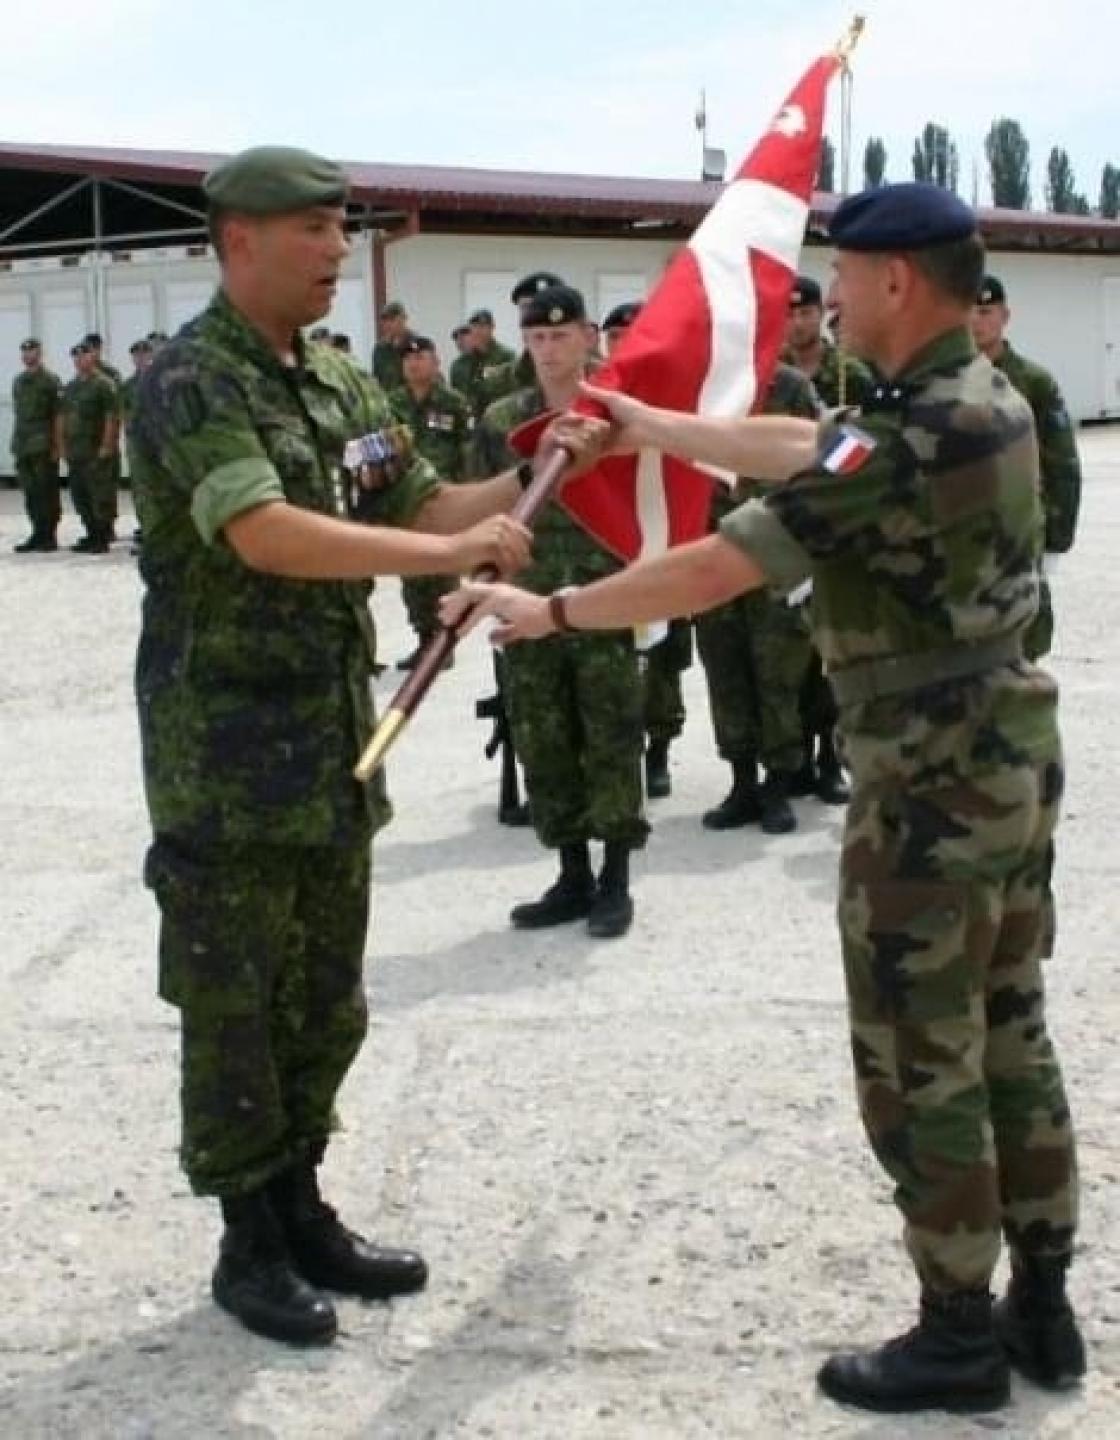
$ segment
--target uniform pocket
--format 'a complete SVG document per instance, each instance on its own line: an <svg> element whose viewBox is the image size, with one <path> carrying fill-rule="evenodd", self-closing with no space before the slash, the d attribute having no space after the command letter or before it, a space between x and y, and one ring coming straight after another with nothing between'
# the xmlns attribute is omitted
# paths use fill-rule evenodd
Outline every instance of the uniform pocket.
<svg viewBox="0 0 1120 1440"><path fill-rule="evenodd" d="M920 1024L960 1014L969 1007L974 968L967 948L968 892L964 885L942 882L891 879L865 882L848 887L840 904L840 923L852 1014L854 1021Z"/></svg>

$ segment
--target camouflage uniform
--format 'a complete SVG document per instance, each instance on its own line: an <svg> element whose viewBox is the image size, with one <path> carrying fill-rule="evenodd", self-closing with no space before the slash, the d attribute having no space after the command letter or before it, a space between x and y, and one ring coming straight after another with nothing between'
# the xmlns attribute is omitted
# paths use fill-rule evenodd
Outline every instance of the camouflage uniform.
<svg viewBox="0 0 1120 1440"><path fill-rule="evenodd" d="M542 845L556 849L596 839L637 847L643 845L649 829L642 814L642 685L631 631L552 636L538 644L511 646L505 653L505 670L516 753L523 764L534 826ZM534 525L534 561L516 580L530 591L545 595L562 586L587 583L621 569L619 562L599 545L555 502L547 505ZM541 392L535 387L519 390L488 407L475 433L475 469L482 476L496 475L518 461L506 442L510 431L547 408Z"/></svg>
<svg viewBox="0 0 1120 1440"><path fill-rule="evenodd" d="M836 690L854 785L841 859L839 915L860 1108L875 1153L895 1183L909 1250L925 1287L934 1292L987 1291L1003 1232L1020 1255L1069 1256L1078 1211L1074 1142L1061 1073L1046 1031L1041 963L1052 944L1051 846L1063 781L1054 682L1017 655L1037 606L1036 543L1040 519L1034 434L1028 406L976 351L966 330L953 329L924 349L893 382L894 406L859 420L876 447L855 473L807 472L723 521L722 534L754 557L773 583L789 587L813 576L813 630ZM826 452L834 422L824 422L821 445Z"/></svg>
<svg viewBox="0 0 1120 1440"><path fill-rule="evenodd" d="M481 358L477 359L473 387L476 415L480 417L489 405L521 389L536 385L536 375L531 356L525 351L515 357L507 350L505 358L488 362Z"/></svg>
<svg viewBox="0 0 1120 1440"><path fill-rule="evenodd" d="M865 364L822 337L820 364L810 379L824 408L861 405L868 399L874 386L874 379ZM819 651L811 644L808 665L800 696L800 706L807 762L811 784L813 754L817 736L832 736L838 719L837 707L824 671Z"/></svg>
<svg viewBox="0 0 1120 1440"><path fill-rule="evenodd" d="M14 379L12 389L14 427L11 442L11 449L28 516L35 536L46 539L54 537L60 517L60 495L58 461L54 454L54 423L60 407L61 386L58 377L40 364L34 369L24 369Z"/></svg>
<svg viewBox="0 0 1120 1440"><path fill-rule="evenodd" d="M114 457L101 455L106 423L117 415L117 392L111 380L97 370L87 377L75 377L63 388L60 409L62 420L63 446L68 468L70 490L74 505L89 535L96 540L109 540L116 512L116 483Z"/></svg>
<svg viewBox="0 0 1120 1440"><path fill-rule="evenodd" d="M146 793L154 835L144 874L161 907L160 996L181 1009L183 1048L183 1164L195 1192L228 1196L252 1192L276 1173L320 1153L331 1127L333 1098L364 1035L367 1014L361 973L369 895L369 841L391 814L382 784L358 785L350 772L374 725L369 683L374 643L365 583L295 581L248 569L221 538L225 523L255 505L277 499L328 516L344 513L340 465L345 441L391 423L387 402L376 386L341 352L297 340L300 365L289 370L221 293L160 352L142 381L131 434L136 500L145 538L140 569L146 585L136 681ZM384 523L407 523L438 485L430 466L414 458L396 483L373 496Z"/></svg>
<svg viewBox="0 0 1120 1440"><path fill-rule="evenodd" d="M692 663L691 624L686 618L668 622L668 634L643 654L641 661L644 684L644 729L650 741L668 743L682 734L686 713L681 684L681 675Z"/></svg>
<svg viewBox="0 0 1120 1440"><path fill-rule="evenodd" d="M398 341L378 341L373 349L371 366L373 375L383 390L387 393L403 384L403 374L402 357Z"/></svg>
<svg viewBox="0 0 1120 1440"><path fill-rule="evenodd" d="M405 384L388 394L389 404L397 420L409 427L417 449L442 480L454 482L465 478L472 421L468 405L461 396L437 380L426 398L418 402ZM438 601L456 584L450 576L406 577L402 582L402 592L411 624L422 644L439 628Z"/></svg>
<svg viewBox="0 0 1120 1440"><path fill-rule="evenodd" d="M449 385L467 401L469 407L473 410L474 352L459 353L451 365L449 371Z"/></svg>
<svg viewBox="0 0 1120 1440"><path fill-rule="evenodd" d="M809 640L800 611L768 591L756 589L696 618L698 647L706 676L718 755L730 763L761 759L768 771L788 774L799 769L803 755L799 697L810 659ZM779 364L760 414L817 417L821 411L811 385L795 367ZM731 494L721 487L712 492L712 528L749 498L762 490L757 481L740 480Z"/></svg>
<svg viewBox="0 0 1120 1440"><path fill-rule="evenodd" d="M1023 357L1005 342L994 362L1031 406L1039 447L1041 489L1044 521L1044 552L1065 553L1072 547L1081 498L1081 469L1073 425L1061 392L1054 378L1041 366ZM1050 586L1043 575L1040 591L1039 612L1024 641L1024 653L1032 660L1049 652L1052 644L1054 624Z"/></svg>

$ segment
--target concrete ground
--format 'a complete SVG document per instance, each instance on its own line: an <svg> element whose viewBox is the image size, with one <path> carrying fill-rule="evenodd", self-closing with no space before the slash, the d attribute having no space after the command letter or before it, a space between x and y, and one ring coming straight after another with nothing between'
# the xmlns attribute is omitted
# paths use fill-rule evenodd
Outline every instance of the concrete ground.
<svg viewBox="0 0 1120 1440"><path fill-rule="evenodd" d="M1077 1116L1084 1178L1084 1226L1073 1286L1091 1349L1092 1374L1081 1393L1053 1399L1016 1382L1013 1408L981 1420L870 1418L817 1397L813 1371L834 1345L883 1338L911 1320L915 1294L887 1184L869 1157L854 1110L833 910L840 814L799 801L800 830L788 838L704 832L698 817L726 788L725 768L714 758L700 670L688 673L689 726L673 753L674 796L653 806L654 835L636 867L637 922L625 940L594 944L579 926L525 936L509 930L508 907L547 885L552 865L528 834L495 824L497 771L483 760L471 702L489 688L489 658L475 637L391 759L398 819L376 844L377 893L368 967L374 1026L343 1094L345 1127L328 1156L327 1189L354 1226L423 1248L433 1269L426 1294L384 1307L341 1301L342 1336L329 1351L298 1353L250 1336L210 1304L207 1286L218 1228L212 1204L191 1199L177 1168L177 1016L154 997L155 907L138 879L146 838L130 680L140 585L124 545L107 558L12 555L24 526L15 494L0 495L0 1432L2 1437L512 1437L665 1437L1111 1436L1120 1433L1120 1185L1118 999L1117 717L1120 713L1120 432L1085 433L1087 478L1080 542L1055 582L1070 794L1059 846L1060 946L1050 970L1051 1014ZM389 660L410 648L395 584L384 585L375 604ZM378 682L383 703L398 677Z"/></svg>

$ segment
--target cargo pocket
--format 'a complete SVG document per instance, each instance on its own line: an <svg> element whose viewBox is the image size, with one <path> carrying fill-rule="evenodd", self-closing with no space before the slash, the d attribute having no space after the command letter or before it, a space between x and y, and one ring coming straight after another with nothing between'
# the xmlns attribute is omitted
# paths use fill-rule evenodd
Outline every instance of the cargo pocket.
<svg viewBox="0 0 1120 1440"><path fill-rule="evenodd" d="M154 893L161 913L158 953L158 994L171 1005L216 1018L254 1014L258 1009L268 980L261 970L274 950L262 935L270 904L262 886L240 876L241 867L231 866L225 857L186 845L178 839L162 836L156 838L145 858L144 882Z"/></svg>
<svg viewBox="0 0 1120 1440"><path fill-rule="evenodd" d="M968 892L966 885L918 880L883 880L851 885L840 902L840 919L852 1017L857 1023L920 1024L967 1013L973 988L973 964L967 948Z"/></svg>

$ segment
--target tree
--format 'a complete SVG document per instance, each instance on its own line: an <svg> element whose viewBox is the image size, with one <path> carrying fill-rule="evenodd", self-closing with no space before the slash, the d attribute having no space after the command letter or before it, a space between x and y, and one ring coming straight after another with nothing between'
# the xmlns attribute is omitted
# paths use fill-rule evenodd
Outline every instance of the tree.
<svg viewBox="0 0 1120 1440"><path fill-rule="evenodd" d="M835 148L826 135L822 140L819 166L817 180L817 188L822 191L835 194Z"/></svg>
<svg viewBox="0 0 1120 1440"><path fill-rule="evenodd" d="M1030 208L1030 148L1024 132L1016 120L1001 117L993 122L985 142L993 202L997 207L1022 210Z"/></svg>
<svg viewBox="0 0 1120 1440"><path fill-rule="evenodd" d="M1102 171L1099 208L1102 217L1110 219L1120 218L1120 169L1110 163L1106 163Z"/></svg>
<svg viewBox="0 0 1120 1440"><path fill-rule="evenodd" d="M883 186L887 160L887 152L883 140L878 137L871 137L866 144L864 156L864 189L877 188Z"/></svg>
<svg viewBox="0 0 1120 1440"><path fill-rule="evenodd" d="M1046 199L1049 210L1055 213L1072 214L1088 214L1090 209L1087 199L1077 191L1073 169L1068 153L1060 147L1054 147L1049 154L1047 172Z"/></svg>
<svg viewBox="0 0 1120 1440"><path fill-rule="evenodd" d="M914 180L933 183L956 192L959 178L959 157L957 148L945 127L928 121L920 135L915 141L912 162Z"/></svg>

